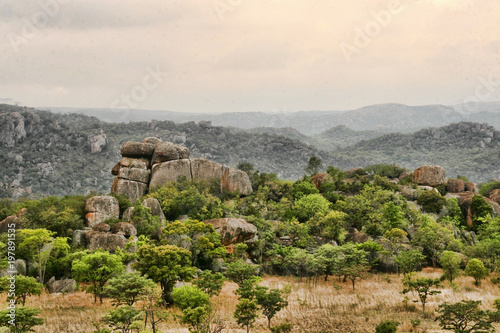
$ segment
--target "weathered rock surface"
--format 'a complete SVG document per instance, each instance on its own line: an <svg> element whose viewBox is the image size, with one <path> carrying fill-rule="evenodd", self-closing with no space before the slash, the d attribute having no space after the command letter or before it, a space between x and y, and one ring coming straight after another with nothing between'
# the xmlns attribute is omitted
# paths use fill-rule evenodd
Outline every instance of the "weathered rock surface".
<svg viewBox="0 0 500 333"><path fill-rule="evenodd" d="M122 157L122 158L119 163L119 166L122 167L136 168L143 169L148 169L150 166L150 162L148 159L144 158L136 158Z"/></svg>
<svg viewBox="0 0 500 333"><path fill-rule="evenodd" d="M251 240L256 240L255 236L257 235L257 229L254 225L249 223L242 219L228 218L223 218L221 219L212 219L203 222L206 224L211 224L214 228L216 232L220 234L223 245L227 246L233 244L239 243Z"/></svg>
<svg viewBox="0 0 500 333"><path fill-rule="evenodd" d="M9 229L21 229L23 224L23 220L19 217L15 215L14 215L6 217L4 220L3 219L0 223L0 233L7 233Z"/></svg>
<svg viewBox="0 0 500 333"><path fill-rule="evenodd" d="M131 157L151 157L153 154L155 147L155 145L150 143L134 142L131 141L124 143L121 148L120 152L122 156Z"/></svg>
<svg viewBox="0 0 500 333"><path fill-rule="evenodd" d="M466 191L465 190L465 184L463 180L459 179L449 179L447 183L447 188L448 192L454 193L458 193Z"/></svg>
<svg viewBox="0 0 500 333"><path fill-rule="evenodd" d="M499 204L500 204L500 189L496 189L492 191L491 192L489 198L490 199L495 202Z"/></svg>
<svg viewBox="0 0 500 333"><path fill-rule="evenodd" d="M196 180L201 180L210 181L214 179L221 179L223 174L223 166L216 162L201 158L195 158L191 160L191 170L192 178Z"/></svg>
<svg viewBox="0 0 500 333"><path fill-rule="evenodd" d="M14 273L18 275L26 275L27 270L27 266L25 261L22 259L16 259L14 263L14 268L12 271L11 267L0 269L0 277L9 276L10 276Z"/></svg>
<svg viewBox="0 0 500 333"><path fill-rule="evenodd" d="M478 193L478 187L476 183L472 182L466 182L465 185L465 191L468 191L474 193Z"/></svg>
<svg viewBox="0 0 500 333"><path fill-rule="evenodd" d="M111 228L108 224L104 223L100 223L95 225L92 227L92 230L102 232L108 232L112 229Z"/></svg>
<svg viewBox="0 0 500 333"><path fill-rule="evenodd" d="M132 207L128 207L123 213L122 216L122 220L125 222L130 222L132 219L135 207L134 209L133 205Z"/></svg>
<svg viewBox="0 0 500 333"><path fill-rule="evenodd" d="M119 218L119 213L120 213L118 200L114 197L110 196L96 196L90 198L86 200L85 204L86 220L88 227L92 227L97 224L101 223L110 218Z"/></svg>
<svg viewBox="0 0 500 333"><path fill-rule="evenodd" d="M94 251L99 248L112 252L116 251L117 248L124 248L128 242L125 236L123 235L107 233L95 231L89 231L85 233L86 239L87 247L90 251Z"/></svg>
<svg viewBox="0 0 500 333"><path fill-rule="evenodd" d="M54 276L47 282L46 286L50 294L51 293L71 293L77 290L77 285L76 281L72 279L68 279L56 280Z"/></svg>
<svg viewBox="0 0 500 333"><path fill-rule="evenodd" d="M150 175L150 170L148 169L133 168L125 167L121 167L118 173L118 177L123 179L140 182L147 184L149 183Z"/></svg>
<svg viewBox="0 0 500 333"><path fill-rule="evenodd" d="M243 171L227 167L224 171L221 181L221 185L222 189L231 193L237 192L244 196L248 195L252 193L252 188L250 180L247 174Z"/></svg>
<svg viewBox="0 0 500 333"><path fill-rule="evenodd" d="M159 202L156 198L147 198L143 200L142 205L143 206L149 208L150 208L152 216L157 216L159 217L161 222L167 221L166 220L166 218L161 208L161 206Z"/></svg>
<svg viewBox="0 0 500 333"><path fill-rule="evenodd" d="M89 230L74 230L73 233L72 242L73 246L80 247L86 247L87 243L86 234L88 231Z"/></svg>
<svg viewBox="0 0 500 333"><path fill-rule="evenodd" d="M318 173L312 177L312 181L315 185L317 189L319 189L321 188L321 184L330 179L331 179L331 176L327 173Z"/></svg>
<svg viewBox="0 0 500 333"><path fill-rule="evenodd" d="M181 159L162 163L154 164L152 170L152 174L150 184L150 188L154 188L163 186L167 184L168 182L177 181L179 177L186 177L187 179L191 179L191 168L189 159Z"/></svg>
<svg viewBox="0 0 500 333"><path fill-rule="evenodd" d="M111 192L119 195L121 194L127 196L133 204L139 198L143 196L147 193L148 189L148 184L119 178L115 177L112 185Z"/></svg>
<svg viewBox="0 0 500 333"><path fill-rule="evenodd" d="M148 137L144 139L143 138L142 143L147 143L152 144L156 146L158 144L162 142L162 140L158 138L154 137Z"/></svg>
<svg viewBox="0 0 500 333"><path fill-rule="evenodd" d="M152 164L161 163L181 159L188 159L190 155L189 149L185 147L169 142L163 142L156 145L152 159Z"/></svg>
<svg viewBox="0 0 500 333"><path fill-rule="evenodd" d="M122 222L115 224L112 229L113 234L119 234L123 235L128 238L128 237L135 236L137 235L137 231L135 227L131 223L125 222Z"/></svg>
<svg viewBox="0 0 500 333"><path fill-rule="evenodd" d="M442 184L446 184L446 180L445 171L443 167L435 165L430 165L426 166L423 166L417 169L413 172L412 181L420 185L433 186L437 186Z"/></svg>

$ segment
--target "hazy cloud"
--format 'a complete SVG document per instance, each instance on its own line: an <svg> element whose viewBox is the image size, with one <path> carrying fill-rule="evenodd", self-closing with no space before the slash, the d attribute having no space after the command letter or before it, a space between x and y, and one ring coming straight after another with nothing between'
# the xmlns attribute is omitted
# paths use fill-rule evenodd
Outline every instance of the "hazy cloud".
<svg viewBox="0 0 500 333"><path fill-rule="evenodd" d="M0 98L18 100L28 106L62 106L109 107L116 99L142 85L148 66L161 68L167 74L164 80L139 103L139 108L197 112L297 110L339 110L386 102L413 104L456 104L473 93L480 77L486 77L500 65L499 2L492 0L400 0L401 10L393 14L348 63L340 46L342 42L353 44L359 31L377 28L369 25L395 0L362 0L349 2L337 0L248 0L236 1L222 0L146 1L116 0L14 0L0 0ZM48 4L52 4L53 14L42 20ZM226 4L222 18L216 4ZM12 45L12 36L19 36L17 48Z"/></svg>

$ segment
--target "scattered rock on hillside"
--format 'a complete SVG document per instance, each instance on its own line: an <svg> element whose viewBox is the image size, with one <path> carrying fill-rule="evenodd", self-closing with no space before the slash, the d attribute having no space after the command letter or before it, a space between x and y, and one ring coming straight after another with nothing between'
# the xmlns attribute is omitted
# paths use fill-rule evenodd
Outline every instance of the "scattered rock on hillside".
<svg viewBox="0 0 500 333"><path fill-rule="evenodd" d="M71 293L77 290L77 285L76 281L72 279L68 279L56 280L54 276L47 282L46 286L50 294L51 293Z"/></svg>
<svg viewBox="0 0 500 333"><path fill-rule="evenodd" d="M151 213L153 216L157 216L159 217L161 222L167 221L166 220L166 218L161 208L161 206L159 202L156 198L147 198L143 200L142 205L143 206L149 208L150 208Z"/></svg>
<svg viewBox="0 0 500 333"><path fill-rule="evenodd" d="M328 173L324 172L325 173L319 173L317 174L312 177L312 181L315 185L318 190L321 188L321 184L329 179L331 179L330 175Z"/></svg>
<svg viewBox="0 0 500 333"><path fill-rule="evenodd" d="M231 193L237 192L245 196L251 194L253 190L251 184L248 174L243 171L227 167L224 171L221 181L222 190L227 191Z"/></svg>
<svg viewBox="0 0 500 333"><path fill-rule="evenodd" d="M249 223L242 219L230 218L223 218L221 219L212 219L203 222L206 224L210 224L214 227L215 231L221 235L223 245L227 246L243 242L256 240L255 236L257 235L257 229L254 225Z"/></svg>
<svg viewBox="0 0 500 333"><path fill-rule="evenodd" d="M122 222L115 224L112 229L113 234L119 234L123 235L128 238L129 237L133 236L132 237L137 235L137 231L135 227L130 223L125 222Z"/></svg>
<svg viewBox="0 0 500 333"><path fill-rule="evenodd" d="M90 198L86 200L85 204L86 220L88 227L92 227L97 224L101 223L110 218L119 218L119 214L120 212L118 200L112 196L96 196Z"/></svg>
<svg viewBox="0 0 500 333"><path fill-rule="evenodd" d="M122 145L120 152L122 156L131 157L151 157L153 154L155 148L154 144L138 142L129 141Z"/></svg>
<svg viewBox="0 0 500 333"><path fill-rule="evenodd" d="M417 169L413 172L412 181L420 185L432 186L436 186L441 185L446 183L445 171L443 167L435 165L426 165L428 166L423 166Z"/></svg>
<svg viewBox="0 0 500 333"><path fill-rule="evenodd" d="M474 193L478 193L478 187L476 183L472 182L466 182L465 185L465 191L466 191Z"/></svg>
<svg viewBox="0 0 500 333"><path fill-rule="evenodd" d="M114 252L118 248L123 249L126 245L128 241L124 235L113 234L109 233L94 231L89 231L85 233L87 246L87 249L92 252L100 248L107 251Z"/></svg>
<svg viewBox="0 0 500 333"><path fill-rule="evenodd" d="M447 188L448 192L454 193L458 193L466 191L465 190L465 185L463 180L459 179L449 179L447 183Z"/></svg>

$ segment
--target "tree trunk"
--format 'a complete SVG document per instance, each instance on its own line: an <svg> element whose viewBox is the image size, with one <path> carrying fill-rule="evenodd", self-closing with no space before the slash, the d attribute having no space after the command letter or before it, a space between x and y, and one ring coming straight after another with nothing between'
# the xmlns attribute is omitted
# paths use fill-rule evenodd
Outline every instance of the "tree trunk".
<svg viewBox="0 0 500 333"><path fill-rule="evenodd" d="M172 283L167 283L169 282L165 283L161 283L162 291L162 297L165 302L167 308L174 304L173 299L171 295L173 290L174 284Z"/></svg>
<svg viewBox="0 0 500 333"><path fill-rule="evenodd" d="M352 279L353 292L355 289L355 279Z"/></svg>

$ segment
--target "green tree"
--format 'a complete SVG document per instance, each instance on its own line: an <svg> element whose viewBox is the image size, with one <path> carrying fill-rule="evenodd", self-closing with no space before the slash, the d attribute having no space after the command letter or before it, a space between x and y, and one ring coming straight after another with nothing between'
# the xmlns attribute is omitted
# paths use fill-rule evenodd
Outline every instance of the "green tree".
<svg viewBox="0 0 500 333"><path fill-rule="evenodd" d="M235 261L231 262L227 265L227 270L225 273L227 278L240 285L247 279L258 274L259 266L250 264L240 259Z"/></svg>
<svg viewBox="0 0 500 333"><path fill-rule="evenodd" d="M432 262L433 267L436 267L436 265L442 252L448 248L451 243L453 243L455 239L451 230L445 226L432 220L430 217L424 216L422 224L419 227L412 241L414 245L423 247L424 253Z"/></svg>
<svg viewBox="0 0 500 333"><path fill-rule="evenodd" d="M97 302L97 297L99 297L100 302L102 305L104 286L113 276L121 274L125 269L120 256L104 251L97 251L93 253L85 255L80 259L75 260L72 265L73 273L77 282L87 282L92 284L85 290L94 294L94 302Z"/></svg>
<svg viewBox="0 0 500 333"><path fill-rule="evenodd" d="M219 295L220 291L221 291L226 279L223 274L219 273L213 273L208 270L204 270L198 274L198 278L193 282L196 286L202 290L210 296L215 296Z"/></svg>
<svg viewBox="0 0 500 333"><path fill-rule="evenodd" d="M268 321L268 328L271 329L271 321L274 316L280 311L284 308L288 306L288 301L284 295L284 291L279 289L272 289L268 291L270 292L260 293L257 297L257 302Z"/></svg>
<svg viewBox="0 0 500 333"><path fill-rule="evenodd" d="M36 317L40 314L40 309L34 308L21 307L17 307L15 313L15 317L13 317L9 309L4 310L0 312L0 326L5 326L9 327L10 331L14 333L34 332L33 327L43 325L44 319Z"/></svg>
<svg viewBox="0 0 500 333"><path fill-rule="evenodd" d="M210 300L210 296L202 290L195 286L189 285L185 285L178 288L174 288L172 295L172 299L174 300L174 304L182 310L189 308L194 308L201 307L209 305Z"/></svg>
<svg viewBox="0 0 500 333"><path fill-rule="evenodd" d="M403 230L397 228L393 228L390 230L385 232L383 236L383 240L386 245L389 249L393 256L397 256L403 247L403 243L407 236L407 233Z"/></svg>
<svg viewBox="0 0 500 333"><path fill-rule="evenodd" d="M313 255L318 261L321 266L322 271L325 276L325 281L327 281L329 276L337 274L341 271L341 261L339 257L340 247L329 244L325 244L318 248L316 250Z"/></svg>
<svg viewBox="0 0 500 333"><path fill-rule="evenodd" d="M346 228L348 216L346 213L338 211L332 210L325 215L321 213L317 213L314 217L310 219L307 223L309 227L312 234L334 240L340 243L343 243L346 237Z"/></svg>
<svg viewBox="0 0 500 333"><path fill-rule="evenodd" d="M425 191L420 194L416 202L422 207L425 212L439 214L441 210L446 203L446 199L438 193L432 190L433 191Z"/></svg>
<svg viewBox="0 0 500 333"><path fill-rule="evenodd" d="M53 236L56 234L46 229L21 229L20 232L20 236L22 240L21 244L19 246L20 250L29 253L31 259L37 262L38 268L38 274L39 280L43 283L45 280L45 271L46 265L53 247Z"/></svg>
<svg viewBox="0 0 500 333"><path fill-rule="evenodd" d="M322 166L322 160L319 158L315 156L311 156L305 169L305 171L312 175L314 175L318 173Z"/></svg>
<svg viewBox="0 0 500 333"><path fill-rule="evenodd" d="M471 259L468 263L465 269L465 274L474 278L475 282L474 282L478 287L481 283L481 280L487 277L489 272L488 271L485 267L482 261L478 259Z"/></svg>
<svg viewBox="0 0 500 333"><path fill-rule="evenodd" d="M460 275L460 268L461 260L460 256L456 253L451 251L444 251L440 257L440 263L443 269L443 278L448 280L451 282Z"/></svg>
<svg viewBox="0 0 500 333"><path fill-rule="evenodd" d="M330 202L326 199L320 194L309 194L311 195L306 195L299 199L295 201L292 209L295 215L300 222L305 222L312 218L316 213L320 213L325 214L329 211L330 207Z"/></svg>
<svg viewBox="0 0 500 333"><path fill-rule="evenodd" d="M425 314L425 306L428 297L441 293L441 291L436 290L432 290L432 288L437 288L441 287L439 279L435 279L416 276L412 274L407 274L403 280L403 284L404 288L402 292L404 294L411 292L413 292L417 294L422 305L423 311Z"/></svg>
<svg viewBox="0 0 500 333"><path fill-rule="evenodd" d="M37 282L35 278L21 275L15 275L15 299L17 304L21 301L22 306L25 306L26 298L29 296L35 295L40 296L43 290L43 285ZM5 292L9 291L11 283L7 276L0 278L0 292ZM7 302L9 299L7 297Z"/></svg>
<svg viewBox="0 0 500 333"><path fill-rule="evenodd" d="M149 288L155 288L157 285L151 280L142 276L137 272L133 272L131 273L126 273L110 279L104 289L104 294L108 297L112 298L114 306L123 305L132 306L136 301L144 299L146 296Z"/></svg>
<svg viewBox="0 0 500 333"><path fill-rule="evenodd" d="M176 221L167 225L162 231L163 243L188 249L191 253L191 259L192 265L201 266L207 266L207 262L213 257L221 256L226 252L224 247L221 242L221 236L215 231L213 226L196 220L191 220L189 219L185 221Z"/></svg>
<svg viewBox="0 0 500 333"><path fill-rule="evenodd" d="M301 180L303 181L298 181L293 184L293 195L295 199L299 199L306 195L313 194L317 194L320 192L312 182L305 180Z"/></svg>
<svg viewBox="0 0 500 333"><path fill-rule="evenodd" d="M135 266L137 270L161 285L164 300L167 305L172 305L171 293L176 282L181 281L190 281L196 272L196 268L191 266L191 252L173 245L166 245L158 246L146 245L140 247L137 252L137 262Z"/></svg>
<svg viewBox="0 0 500 333"><path fill-rule="evenodd" d="M240 300L236 307L234 314L235 319L237 319L237 323L241 326L246 328L247 333L251 332L250 331L250 327L253 327L253 323L254 323L258 316L258 306L256 300L251 300L244 298L240 298Z"/></svg>
<svg viewBox="0 0 500 333"><path fill-rule="evenodd" d="M398 266L399 273L405 274L410 273L416 271L418 267L425 258L425 257L419 250L413 249L412 250L404 251L399 252L399 253L395 259Z"/></svg>
<svg viewBox="0 0 500 333"><path fill-rule="evenodd" d="M462 300L461 302L450 304L446 302L440 305L437 311L440 315L434 320L439 321L440 327L446 330L451 330L456 333L473 333L471 332L481 333L494 332L495 330L491 323L500 321L499 313L494 313L488 310L483 310L479 309L479 305L483 302L479 301L470 301Z"/></svg>
<svg viewBox="0 0 500 333"><path fill-rule="evenodd" d="M382 216L383 220L382 224L385 230L390 230L396 228L400 229L404 229L407 227L408 223L406 219L403 211L400 206L396 205L394 202L390 201L383 205L382 210Z"/></svg>
<svg viewBox="0 0 500 333"><path fill-rule="evenodd" d="M348 243L344 245L339 247L340 270L339 274L343 274L344 278L350 280L352 283L353 290L355 290L355 284L356 280L362 278L366 275L369 270L368 262L367 257L367 253L352 243Z"/></svg>
<svg viewBox="0 0 500 333"><path fill-rule="evenodd" d="M131 306L122 306L122 307L115 309L109 311L109 314L103 317L103 321L109 325L113 330L118 330L123 333L128 333L132 332L131 327L132 323L137 320L140 320L142 316L140 311Z"/></svg>

